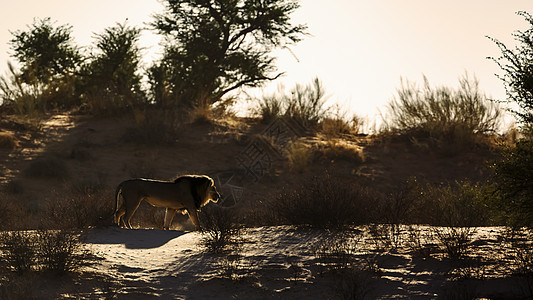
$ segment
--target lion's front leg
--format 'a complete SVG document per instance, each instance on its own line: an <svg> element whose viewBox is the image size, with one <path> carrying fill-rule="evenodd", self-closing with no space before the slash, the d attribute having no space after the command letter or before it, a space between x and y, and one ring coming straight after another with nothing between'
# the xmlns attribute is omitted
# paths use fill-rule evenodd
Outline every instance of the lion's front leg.
<svg viewBox="0 0 533 300"><path fill-rule="evenodd" d="M189 217L194 225L195 225L196 229L196 230L200 230L200 224L198 216L198 213L196 209L187 209L187 210Z"/></svg>
<svg viewBox="0 0 533 300"><path fill-rule="evenodd" d="M164 220L164 224L163 229L167 230L169 229L172 222L172 220L176 212L176 210L171 208L166 208L166 210Z"/></svg>

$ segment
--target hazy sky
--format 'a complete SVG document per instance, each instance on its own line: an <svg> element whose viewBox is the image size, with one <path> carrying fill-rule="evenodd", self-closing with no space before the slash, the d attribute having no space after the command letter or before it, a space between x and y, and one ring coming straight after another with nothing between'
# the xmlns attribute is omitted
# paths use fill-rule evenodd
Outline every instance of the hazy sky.
<svg viewBox="0 0 533 300"><path fill-rule="evenodd" d="M424 73L433 84L456 86L458 78L466 72L477 77L483 90L494 98L501 99L505 97L503 85L493 74L502 72L487 56L499 56L499 50L485 35L497 38L509 46L514 44L512 32L528 28L528 23L514 12L523 10L533 13L533 1L529 0L371 0L305 0L300 2L302 7L294 16L295 22L308 24L310 35L304 41L291 48L297 59L285 48L275 53L279 54L278 66L280 71L285 71L287 75L266 87L266 91L273 91L280 82L289 87L298 82L303 83L310 82L316 75L322 80L332 101L340 103L352 111L364 115L371 115L393 97L400 84L400 78L421 82ZM22 29L33 22L33 18L50 17L59 24L72 24L76 42L83 47L92 43L92 35L117 22L123 22L127 17L130 25L140 25L151 20L151 15L163 6L156 0L95 0L91 1L65 0L29 0L11 1L3 0L0 16L0 73L5 74L11 31ZM157 37L146 31L142 41L148 58L157 53Z"/></svg>

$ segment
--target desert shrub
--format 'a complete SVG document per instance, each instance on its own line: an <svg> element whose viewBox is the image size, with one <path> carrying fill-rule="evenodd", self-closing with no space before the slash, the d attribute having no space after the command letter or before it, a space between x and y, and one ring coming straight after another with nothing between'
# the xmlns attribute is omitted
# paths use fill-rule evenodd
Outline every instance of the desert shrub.
<svg viewBox="0 0 533 300"><path fill-rule="evenodd" d="M418 195L414 205L415 210L411 211L407 220L414 224L428 224L438 226L463 227L469 227L494 225L490 207L493 195L493 189L491 185L478 183L471 183L467 181L461 182L457 181L451 184L438 185L429 183L416 187L415 193Z"/></svg>
<svg viewBox="0 0 533 300"><path fill-rule="evenodd" d="M6 231L0 233L0 242L4 268L18 272L37 271L50 271L61 274L74 270L79 267L88 259L88 252L82 248L83 236L78 232L66 230L39 230L37 231Z"/></svg>
<svg viewBox="0 0 533 300"><path fill-rule="evenodd" d="M339 139L329 139L323 148L319 149L320 154L324 157L329 160L335 160L339 159L355 163L361 163L365 161L365 158L362 149L356 146Z"/></svg>
<svg viewBox="0 0 533 300"><path fill-rule="evenodd" d="M314 247L315 255L324 271L343 270L348 269L358 264L360 260L356 255L359 251L358 246L361 238L360 235L351 233L346 231L339 231L341 232L324 233L323 235Z"/></svg>
<svg viewBox="0 0 533 300"><path fill-rule="evenodd" d="M466 254L471 242L476 229L472 227L453 227L435 227L434 232L437 239L441 244L443 246L446 253L450 258L455 259L460 259Z"/></svg>
<svg viewBox="0 0 533 300"><path fill-rule="evenodd" d="M23 272L30 271L35 262L36 250L36 238L34 232L24 231L5 231L0 233L0 240L3 267L20 273Z"/></svg>
<svg viewBox="0 0 533 300"><path fill-rule="evenodd" d="M45 178L64 179L69 176L69 170L66 163L62 159L55 157L43 157L35 160L31 162L28 168L23 171L26 176L38 178Z"/></svg>
<svg viewBox="0 0 533 300"><path fill-rule="evenodd" d="M338 136L342 134L346 134L350 133L352 128L348 122L340 118L336 118L326 117L321 122L321 132L328 138L330 138Z"/></svg>
<svg viewBox="0 0 533 300"><path fill-rule="evenodd" d="M494 204L496 208L500 211L504 221L510 225L518 227L523 226L533 226L533 220L533 140L524 140L518 142L515 147L511 146L504 150L502 159L496 162L494 166L496 186L501 195Z"/></svg>
<svg viewBox="0 0 533 300"><path fill-rule="evenodd" d="M111 217L113 204L112 198L113 192L109 189L103 189L87 193L69 193L63 194L56 192L55 196L46 199L46 211L44 212L43 223L43 227L54 229L79 229L86 228L93 226L109 224L112 219Z"/></svg>
<svg viewBox="0 0 533 300"><path fill-rule="evenodd" d="M256 113L260 116L263 122L268 123L272 122L275 119L282 116L284 112L284 107L283 98L277 98L273 96L265 96L258 100L258 107L254 109Z"/></svg>
<svg viewBox="0 0 533 300"><path fill-rule="evenodd" d="M18 140L13 133L7 132L0 132L0 149L9 149L9 150L14 149L19 146L19 142Z"/></svg>
<svg viewBox="0 0 533 300"><path fill-rule="evenodd" d="M434 234L437 239L444 248L449 257L454 258L460 258L466 253L474 235L476 226L485 226L494 224L491 212L490 205L492 194L492 187L489 185L477 184L473 184L469 182L456 182L452 184L440 185L425 184L427 185L417 187L418 198L415 203L416 210L413 211L408 219L411 223L420 224L428 224L436 226L434 230Z"/></svg>
<svg viewBox="0 0 533 300"><path fill-rule="evenodd" d="M270 221L277 225L281 224L294 225L307 225L319 228L342 229L348 226L355 225L364 224L368 222L372 219L374 204L377 195L361 182L345 181L338 178L334 178L327 174L307 180L304 184L286 189L282 192L274 199L266 204L265 210L271 214Z"/></svg>
<svg viewBox="0 0 533 300"><path fill-rule="evenodd" d="M268 122L278 117L290 118L306 128L313 128L317 127L319 123L327 114L327 108L325 107L326 97L324 87L318 78L315 78L311 84L305 86L298 83L288 94L274 95L264 97L258 101L258 108L255 109L256 113L259 114L263 121Z"/></svg>
<svg viewBox="0 0 533 300"><path fill-rule="evenodd" d="M37 260L40 264L40 270L53 272L61 274L77 269L88 259L88 252L83 249L83 237L81 233L75 231L63 230L39 230L37 233Z"/></svg>
<svg viewBox="0 0 533 300"><path fill-rule="evenodd" d="M365 123L364 119L355 114L350 118L348 117L346 112L341 109L338 105L337 105L329 109L328 110L325 117L321 119L320 123L321 127L321 131L327 139L338 137L344 134L359 134L363 129L364 123Z"/></svg>
<svg viewBox="0 0 533 300"><path fill-rule="evenodd" d="M370 240L378 251L382 251L390 249L397 249L402 243L402 232L400 224L379 224L373 223L366 226L367 229L370 236Z"/></svg>
<svg viewBox="0 0 533 300"><path fill-rule="evenodd" d="M459 80L459 88L455 89L447 87L431 87L428 81L424 76L424 88L419 88L415 84L408 82L402 85L396 98L388 104L388 113L384 120L388 127L398 134L406 137L416 143L427 143L443 152L452 154L477 144L480 135L493 132L498 128L501 117L501 111L497 105L489 101L479 90L477 79L471 80L466 76Z"/></svg>
<svg viewBox="0 0 533 300"><path fill-rule="evenodd" d="M337 277L335 289L340 299L365 299L371 289L372 278L381 272L372 256L361 254L361 250L359 247L361 239L360 233L345 231L340 232L325 232L313 247L314 252L322 275L327 274L332 274Z"/></svg>
<svg viewBox="0 0 533 300"><path fill-rule="evenodd" d="M314 154L312 149L304 143L296 141L290 143L286 152L285 153L288 160L289 166L292 171L297 172L301 172L307 168L312 162Z"/></svg>
<svg viewBox="0 0 533 300"><path fill-rule="evenodd" d="M201 233L202 235L201 244L208 252L217 254L222 253L231 248L238 247L241 241L241 237L242 227L239 223L234 211L230 209L219 207L220 206L211 205L211 206L204 207L199 215L201 226Z"/></svg>
<svg viewBox="0 0 533 300"><path fill-rule="evenodd" d="M433 244L434 236L433 231L421 229L419 226L414 226L410 225L407 229L406 246L411 251L412 255L424 258L427 258L434 252L435 248Z"/></svg>

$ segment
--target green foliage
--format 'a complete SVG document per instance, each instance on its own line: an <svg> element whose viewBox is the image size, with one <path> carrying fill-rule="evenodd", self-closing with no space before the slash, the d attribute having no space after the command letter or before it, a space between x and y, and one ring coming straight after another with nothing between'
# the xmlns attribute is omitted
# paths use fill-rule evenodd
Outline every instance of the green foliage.
<svg viewBox="0 0 533 300"><path fill-rule="evenodd" d="M32 25L28 27L28 31L19 31L11 32L14 37L10 42L15 57L22 66L21 72L24 82L31 83L38 81L46 84L58 77L70 73L75 70L81 59L80 51L73 43L71 26L63 25L55 27L50 18L46 18L41 20L36 19Z"/></svg>
<svg viewBox="0 0 533 300"><path fill-rule="evenodd" d="M299 6L298 2L293 0L271 0L267 1L233 0L208 1L203 0L165 0L165 12L154 16L152 27L165 37L165 56L150 69L153 101L161 101L166 93L170 101L193 106L199 99L212 104L229 92L244 86L256 86L265 81L275 79L282 74L274 74L275 70L274 59L271 55L272 50L299 41L306 28L302 25L291 25L290 16ZM164 101L158 104L168 104Z"/></svg>
<svg viewBox="0 0 533 300"><path fill-rule="evenodd" d="M413 223L424 224L428 224L436 226L457 227L471 227L492 225L490 206L493 195L493 191L491 185L477 184L467 182L456 182L452 184L440 185L427 184L424 186L419 186L417 192L419 199L415 203L417 211L413 214Z"/></svg>
<svg viewBox="0 0 533 300"><path fill-rule="evenodd" d="M459 150L463 147L472 145L476 143L478 135L493 132L498 128L501 117L501 112L498 106L488 100L479 89L477 80L472 80L465 76L459 80L459 86L456 90L448 87L431 87L428 81L424 76L424 86L420 88L411 82L403 83L396 98L388 104L388 113L385 120L386 125L394 131L409 138L414 142L425 140L443 150L450 151Z"/></svg>
<svg viewBox="0 0 533 300"><path fill-rule="evenodd" d="M97 34L95 36L96 53L92 55L92 60L86 65L84 70L85 76L84 88L90 109L94 112L104 112L113 109L127 107L144 102L145 97L141 89L141 75L139 74L140 54L140 50L137 44L140 34L140 29L134 27L130 27L125 24L116 24L116 25L105 29L103 33ZM96 98L106 99L102 101L97 101Z"/></svg>
<svg viewBox="0 0 533 300"><path fill-rule="evenodd" d="M498 189L501 192L502 196L496 204L499 209L506 214L507 221L512 225L517 226L533 226L533 140L521 140L516 145L505 150L503 159L495 163L494 167L496 180Z"/></svg>
<svg viewBox="0 0 533 300"><path fill-rule="evenodd" d="M16 71L12 64L8 64L9 74L5 77L0 77L0 89L3 105L10 106L15 113L30 115L38 113L54 107L67 108L79 103L76 89L77 79L76 72L82 59L79 49L73 43L71 35L71 27L65 25L54 27L49 17L43 20L37 20L25 31L18 31L12 32L13 38L10 43L15 57L21 66L21 71Z"/></svg>
<svg viewBox="0 0 533 300"><path fill-rule="evenodd" d="M499 40L488 37L498 46L502 53L500 57L496 58L492 58L498 65L504 73L500 78L504 82L508 99L505 102L513 103L518 105L519 109L514 111L515 114L522 123L527 126L533 125L533 16L525 11L521 11L516 13L522 17L532 26L524 31L516 31L513 35L518 44L514 49L510 49Z"/></svg>
<svg viewBox="0 0 533 300"><path fill-rule="evenodd" d="M310 84L306 85L297 84L292 88L288 94L273 95L261 98L258 103L258 107L256 110L261 117L265 122L269 122L278 117L284 117L292 119L307 128L312 128L317 126L319 122L325 119L328 111L324 105L327 99L323 85L317 77Z"/></svg>

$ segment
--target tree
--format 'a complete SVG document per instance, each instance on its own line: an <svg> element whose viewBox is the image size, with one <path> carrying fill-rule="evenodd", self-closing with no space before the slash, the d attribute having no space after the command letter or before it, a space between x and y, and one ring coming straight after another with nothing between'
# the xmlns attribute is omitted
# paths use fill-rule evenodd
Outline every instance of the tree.
<svg viewBox="0 0 533 300"><path fill-rule="evenodd" d="M49 18L43 19L36 19L32 25L28 27L28 31L20 31L10 32L14 36L10 42L11 47L14 52L13 55L21 65L21 74L25 82L31 84L37 81L47 84L53 78L71 73L75 70L81 60L81 56L78 47L73 44L72 33L72 27L67 25L62 25L55 27Z"/></svg>
<svg viewBox="0 0 533 300"><path fill-rule="evenodd" d="M140 29L123 24L118 23L114 26L106 28L103 32L95 35L95 46L96 53L92 55L91 60L85 67L84 72L84 92L97 97L103 98L107 101L101 109L111 106L116 107L122 107L141 102L145 98L141 88L141 75L139 74L140 56L140 49L137 45L140 35Z"/></svg>
<svg viewBox="0 0 533 300"><path fill-rule="evenodd" d="M35 21L27 30L11 32L13 36L10 45L13 51L12 56L19 62L20 70L16 70L13 65L9 65L10 75L0 78L0 92L3 99L3 104L12 107L15 112L26 114L45 111L50 107L70 107L79 104L79 95L76 89L77 76L76 72L82 59L79 49L73 42L71 35L72 30L71 26L63 25L55 27L49 18Z"/></svg>
<svg viewBox="0 0 533 300"><path fill-rule="evenodd" d="M160 82L152 93L161 97L165 94L174 101L191 105L204 101L212 104L229 92L244 86L256 86L264 82L278 78L282 73L276 73L275 60L271 55L273 49L286 46L300 41L306 30L306 25L292 25L289 16L300 6L296 0L164 0L165 11L154 16L153 28L164 36L165 46L163 59L154 65L150 71L152 81L158 78ZM154 96L155 101L161 100Z"/></svg>
<svg viewBox="0 0 533 300"><path fill-rule="evenodd" d="M514 50L507 47L503 43L496 39L488 37L495 42L502 52L502 56L496 58L492 58L504 72L503 76L498 77L504 82L508 99L504 102L514 103L518 105L519 109L513 111L523 125L530 128L533 124L533 16L527 12L521 11L516 13L527 20L532 27L524 31L518 31L513 35L518 44Z"/></svg>
<svg viewBox="0 0 533 300"><path fill-rule="evenodd" d="M496 181L498 185L498 189L503 196L498 203L500 210L504 212L512 224L516 226L533 226L533 140L522 139L515 146L505 150L503 159L495 163L494 168Z"/></svg>

